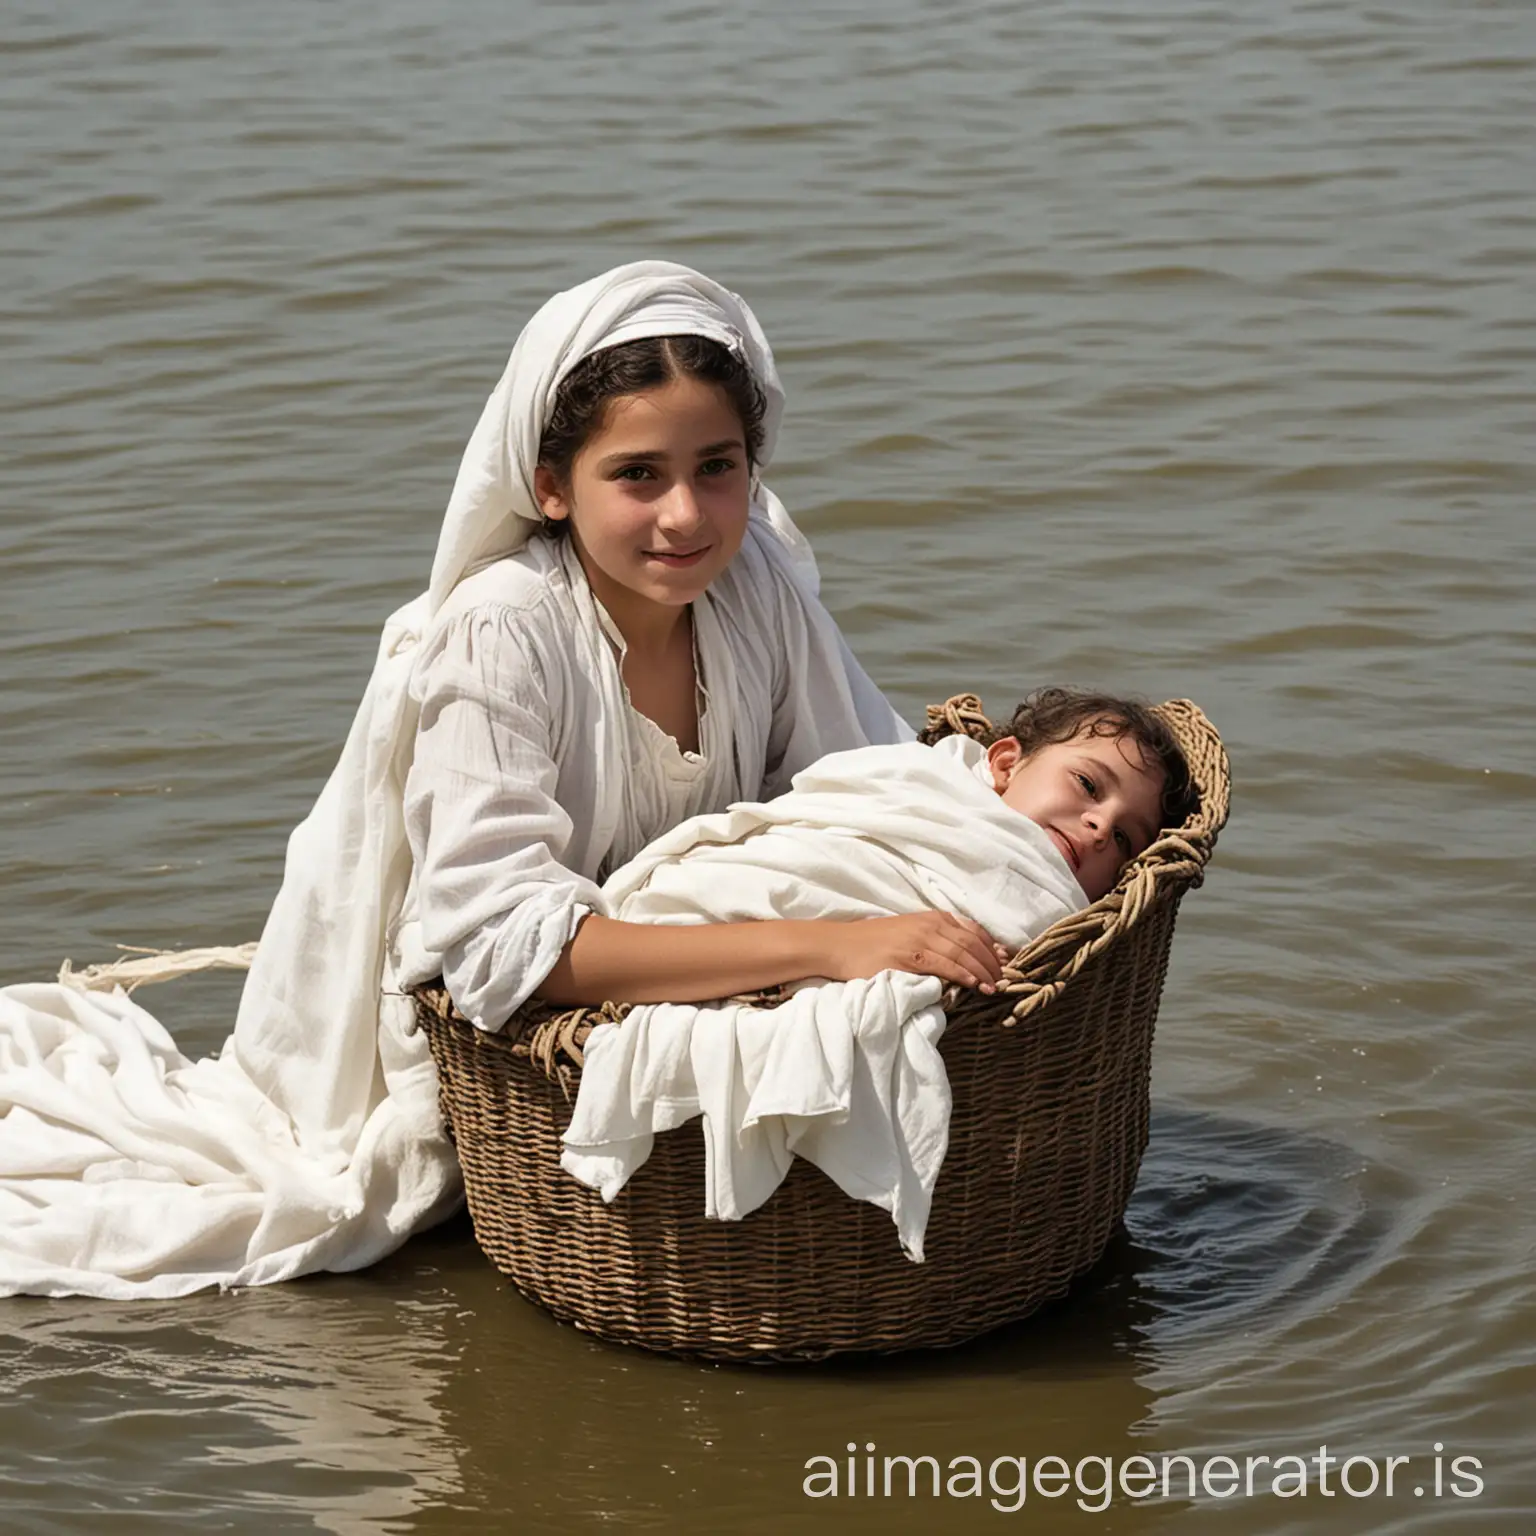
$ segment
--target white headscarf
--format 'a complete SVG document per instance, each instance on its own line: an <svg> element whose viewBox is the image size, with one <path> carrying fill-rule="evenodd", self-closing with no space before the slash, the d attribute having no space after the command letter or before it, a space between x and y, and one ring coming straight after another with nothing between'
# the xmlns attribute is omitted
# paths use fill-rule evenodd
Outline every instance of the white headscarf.
<svg viewBox="0 0 1536 1536"><path fill-rule="evenodd" d="M771 354L751 310L736 296L684 266L647 261L621 267L550 300L526 326L469 442L449 503L428 589L386 622L372 674L336 768L288 845L284 874L244 989L234 1032L217 1058L188 1062L156 1021L122 992L88 995L57 984L0 989L1 1099L46 1107L47 1122L0 1115L0 1241L0 1296L18 1291L119 1297L180 1295L206 1287L263 1284L322 1269L354 1269L370 1263L454 1207L461 1191L457 1162L441 1126L432 1058L395 981L392 940L412 871L402 806L419 713L409 691L413 652L456 584L473 569L519 549L540 517L532 488L538 448L559 381L583 356L629 339L678 333L713 337L747 359L768 401L762 462L770 454L783 400ZM754 481L752 516L768 521L815 590L809 549L774 496ZM80 1178L56 1177L65 1162Z"/></svg>
<svg viewBox="0 0 1536 1536"><path fill-rule="evenodd" d="M689 268L660 260L625 265L551 298L526 325L468 443L448 506L433 566L429 596L434 615L463 576L520 548L542 519L533 484L539 448L561 382L576 364L595 352L637 339L675 335L700 335L715 340L746 362L764 394L763 440L754 465L758 472L771 460L783 407L783 393L769 345L752 311L738 296ZM815 590L814 564L809 547L779 503L754 474L753 503L789 547Z"/></svg>

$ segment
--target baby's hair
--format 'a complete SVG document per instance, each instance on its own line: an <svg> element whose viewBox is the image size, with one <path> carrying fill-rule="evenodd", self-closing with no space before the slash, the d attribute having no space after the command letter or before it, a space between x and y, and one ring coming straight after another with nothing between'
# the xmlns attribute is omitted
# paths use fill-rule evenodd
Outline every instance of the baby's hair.
<svg viewBox="0 0 1536 1536"><path fill-rule="evenodd" d="M749 465L755 465L762 448L766 397L745 359L713 339L696 335L675 335L639 339L599 350L575 365L558 386L555 401L540 442L538 463L552 472L562 487L569 487L574 460L604 423L610 402L621 397L637 395L686 377L720 387L741 420Z"/></svg>
<svg viewBox="0 0 1536 1536"><path fill-rule="evenodd" d="M1139 746L1145 762L1160 764L1164 774L1161 810L1163 827L1179 828L1199 809L1200 799L1186 760L1168 725L1142 700L1061 687L1047 687L1034 692L1020 704L1010 720L979 736L984 746L1009 737L1016 738L1026 759L1048 745L1064 742L1084 734L1121 740L1128 738Z"/></svg>

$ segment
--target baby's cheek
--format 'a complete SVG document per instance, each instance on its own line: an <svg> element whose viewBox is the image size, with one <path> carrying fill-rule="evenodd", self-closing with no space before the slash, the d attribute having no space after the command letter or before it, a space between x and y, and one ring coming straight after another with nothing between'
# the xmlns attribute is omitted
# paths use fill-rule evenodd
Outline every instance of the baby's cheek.
<svg viewBox="0 0 1536 1536"><path fill-rule="evenodd" d="M1106 861L1091 868L1091 873L1085 872L1084 889L1093 901L1098 899L1112 889L1118 877L1121 866L1117 861Z"/></svg>

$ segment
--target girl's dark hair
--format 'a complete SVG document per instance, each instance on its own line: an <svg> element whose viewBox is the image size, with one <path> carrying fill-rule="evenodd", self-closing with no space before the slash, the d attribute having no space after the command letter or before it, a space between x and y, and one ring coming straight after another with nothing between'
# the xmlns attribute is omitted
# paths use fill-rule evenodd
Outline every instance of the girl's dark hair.
<svg viewBox="0 0 1536 1536"><path fill-rule="evenodd" d="M1200 799L1186 760L1169 727L1144 701L1075 689L1052 687L1038 690L1021 703L1010 720L979 736L984 746L1009 737L1016 738L1025 758L1051 744L1064 742L1082 734L1119 740L1129 738L1138 745L1146 762L1160 765L1164 774L1161 808L1162 823L1165 828L1179 828L1199 809Z"/></svg>
<svg viewBox="0 0 1536 1536"><path fill-rule="evenodd" d="M720 387L741 419L749 466L755 464L762 449L766 396L745 360L717 341L693 334L637 339L600 350L583 359L562 379L540 443L538 463L551 471L562 486L568 486L575 457L604 423L609 404L617 398L639 394L685 377Z"/></svg>

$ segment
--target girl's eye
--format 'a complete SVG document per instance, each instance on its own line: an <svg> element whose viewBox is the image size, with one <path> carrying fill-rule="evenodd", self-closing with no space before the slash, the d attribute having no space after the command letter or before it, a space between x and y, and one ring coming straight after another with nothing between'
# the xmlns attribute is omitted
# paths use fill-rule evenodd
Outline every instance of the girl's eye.
<svg viewBox="0 0 1536 1536"><path fill-rule="evenodd" d="M652 472L647 466L638 464L624 466L615 472L614 476L616 480L628 481L634 483L651 478Z"/></svg>
<svg viewBox="0 0 1536 1536"><path fill-rule="evenodd" d="M1128 857L1131 850L1131 842L1124 830L1116 829L1114 833L1115 841L1121 852Z"/></svg>
<svg viewBox="0 0 1536 1536"><path fill-rule="evenodd" d="M1081 772L1076 772L1075 777L1090 796L1096 795L1097 791L1096 782L1088 775Z"/></svg>
<svg viewBox="0 0 1536 1536"><path fill-rule="evenodd" d="M700 473L709 476L717 476L730 472L735 466L735 461L727 458L715 458L703 462L700 467Z"/></svg>

